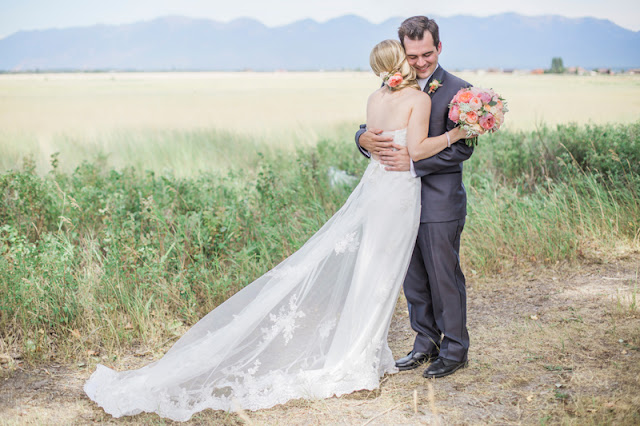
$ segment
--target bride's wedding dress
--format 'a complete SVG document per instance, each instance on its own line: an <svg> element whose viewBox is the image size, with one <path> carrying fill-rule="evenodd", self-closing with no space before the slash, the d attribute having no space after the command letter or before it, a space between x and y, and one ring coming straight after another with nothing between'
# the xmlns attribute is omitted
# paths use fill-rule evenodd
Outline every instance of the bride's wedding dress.
<svg viewBox="0 0 640 426"><path fill-rule="evenodd" d="M373 158L361 180L342 208L296 252L273 269L234 295L195 324L160 360L137 370L117 372L100 364L83 388L87 395L114 417L150 412L178 421L188 420L194 413L208 408L224 410L268 408L295 398L322 398L350 393L362 389L376 389L383 374L397 371L387 341L388 328L413 249L419 223L420 197L420 180L411 176L409 172L388 172ZM406 129L393 131L395 144L406 144Z"/></svg>

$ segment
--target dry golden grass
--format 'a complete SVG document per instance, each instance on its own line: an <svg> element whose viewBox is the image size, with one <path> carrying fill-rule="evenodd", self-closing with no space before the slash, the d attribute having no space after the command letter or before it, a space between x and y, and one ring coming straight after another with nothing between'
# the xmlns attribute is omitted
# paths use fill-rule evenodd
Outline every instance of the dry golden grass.
<svg viewBox="0 0 640 426"><path fill-rule="evenodd" d="M591 122L599 124L610 123L628 123L636 121L640 115L640 75L589 76L559 75L550 74L542 75L527 75L488 73L459 73L460 77L479 87L493 88L508 100L510 109L505 122L506 129L519 130L531 130L542 124L553 126L567 122L586 123Z"/></svg>
<svg viewBox="0 0 640 426"><path fill-rule="evenodd" d="M386 376L378 390L357 392L343 397L312 401L297 400L267 410L233 413L205 411L194 416L187 424L305 424L566 424L570 425L599 424L631 425L640 423L640 309L636 301L640 284L640 253L632 253L608 260L593 260L581 265L561 264L549 269L524 266L498 276L468 283L468 315L472 344L469 367L445 378L428 381L421 377L422 369ZM3 364L6 378L0 381L0 424L85 424L89 423L126 424L172 424L150 413L114 420L82 395L81 386L101 358L89 357L86 365L47 365L34 370L19 364ZM388 337L394 354L399 357L409 350L413 335L409 327L405 302L401 296ZM122 369L142 366L161 354L137 357L130 353L116 360L116 366Z"/></svg>
<svg viewBox="0 0 640 426"><path fill-rule="evenodd" d="M262 137L304 133L345 121L363 122L365 114L365 103L370 92L376 88L377 80L371 73L246 73L125 73L0 75L0 128L9 133L35 133L39 136L52 136L58 133L97 135L106 132L125 130L181 130L211 128L255 135Z"/></svg>
<svg viewBox="0 0 640 426"><path fill-rule="evenodd" d="M40 137L50 137L59 133L80 133L92 135L118 130L175 130L213 128L261 136L296 133L300 136L340 122L364 123L366 98L379 86L379 80L371 72L246 73L128 73L0 75L0 128L9 133L34 133ZM456 74L475 85L493 88L508 99L511 109L506 124L508 128L529 130L541 122L549 124L593 121L598 123L635 121L640 114L640 76L617 75L613 76L527 75L492 73L461 72Z"/></svg>
<svg viewBox="0 0 640 426"><path fill-rule="evenodd" d="M157 150L166 150L171 141L176 145L185 143L183 132L214 131L229 135L226 151L232 151L237 139L249 139L253 144L288 148L301 144L314 143L321 137L351 138L358 124L365 121L365 106L368 95L379 86L379 79L369 72L249 73L125 73L0 75L0 153L3 157L0 168L9 168L26 154L33 153L40 165L47 165L52 152L62 152L64 157L75 156L77 161L94 156L97 151L127 158L140 156L139 150L157 156ZM457 75L478 86L493 88L509 100L510 109L504 128L530 130L543 123L551 125L573 121L581 123L633 122L640 116L640 76L617 75L613 76L533 75L462 72ZM200 169L199 155L192 155L192 147L187 144L184 155L194 158L196 169ZM216 158L214 150L204 152L207 158Z"/></svg>

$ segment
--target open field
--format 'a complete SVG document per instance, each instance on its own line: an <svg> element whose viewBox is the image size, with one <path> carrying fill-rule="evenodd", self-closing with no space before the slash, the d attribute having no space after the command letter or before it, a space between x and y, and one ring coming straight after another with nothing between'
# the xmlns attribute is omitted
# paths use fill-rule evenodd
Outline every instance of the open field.
<svg viewBox="0 0 640 426"><path fill-rule="evenodd" d="M202 316L296 250L343 204L367 163L353 145L353 130L363 119L365 97L379 82L366 73L201 74L102 74L0 75L0 424L171 423L149 414L114 421L83 396L81 385L100 361L119 369L138 367L160 357L179 336ZM472 341L469 369L429 383L416 371L385 377L379 390L318 401L298 401L253 413L202 412L190 424L462 424L639 424L640 416L640 315L638 306L640 244L640 77L525 76L487 74L462 76L479 85L494 87L512 102L506 131L482 137L464 172L469 204L460 258L468 281L469 324ZM388 340L395 356L404 355L412 342L405 302L400 296ZM335 169L356 178L344 184L335 183Z"/></svg>
<svg viewBox="0 0 640 426"><path fill-rule="evenodd" d="M128 73L0 75L0 171L15 167L25 154L33 154L40 171L47 171L50 155L59 151L64 160L61 166L68 170L83 160L101 153L109 155L109 164L119 167L130 165L159 171L168 168L180 175L192 175L200 171L225 169L232 165L253 166L258 160L255 151L312 144L323 138L339 138L349 142L358 124L364 122L366 98L379 84L379 80L370 72L282 73ZM531 130L540 124L632 122L640 116L640 76L521 75L466 72L458 75L475 85L493 88L508 99L510 106L505 125L505 130Z"/></svg>

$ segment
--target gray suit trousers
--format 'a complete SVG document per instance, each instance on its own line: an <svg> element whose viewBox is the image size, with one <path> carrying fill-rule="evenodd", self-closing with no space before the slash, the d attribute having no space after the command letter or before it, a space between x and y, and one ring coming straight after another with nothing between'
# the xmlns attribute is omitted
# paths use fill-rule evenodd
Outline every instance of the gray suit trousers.
<svg viewBox="0 0 640 426"><path fill-rule="evenodd" d="M466 361L469 344L469 336L466 326L466 297L465 278L460 267L459 251L460 245L460 237L464 227L465 218L447 222L434 222L420 223L416 244L404 284L404 292L408 302L410 320L412 327L417 334L413 349L415 352L430 353L439 352L441 357L456 361Z"/></svg>

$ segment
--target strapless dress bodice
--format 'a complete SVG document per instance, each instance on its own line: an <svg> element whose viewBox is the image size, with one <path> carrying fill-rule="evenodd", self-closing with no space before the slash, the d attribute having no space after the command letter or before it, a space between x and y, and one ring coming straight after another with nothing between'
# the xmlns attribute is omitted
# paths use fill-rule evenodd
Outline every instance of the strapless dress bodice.
<svg viewBox="0 0 640 426"><path fill-rule="evenodd" d="M407 141L406 143L407 128L406 128L401 129L388 131L384 131L383 130L382 135L393 135L394 137L394 143L399 145L406 146Z"/></svg>

